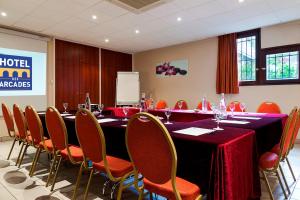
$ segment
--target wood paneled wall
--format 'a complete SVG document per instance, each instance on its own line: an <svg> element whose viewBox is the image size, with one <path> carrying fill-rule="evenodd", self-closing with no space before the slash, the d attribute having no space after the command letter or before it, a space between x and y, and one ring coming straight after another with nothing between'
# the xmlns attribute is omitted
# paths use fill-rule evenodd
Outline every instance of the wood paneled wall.
<svg viewBox="0 0 300 200"><path fill-rule="evenodd" d="M101 49L101 102L106 106L114 106L115 104L116 82L117 72L120 71L132 71L132 56L133 55L124 53L112 51L111 50Z"/></svg>
<svg viewBox="0 0 300 200"><path fill-rule="evenodd" d="M69 106L69 110L76 110L79 103L84 103L86 93L89 92L92 103L99 103L99 48L93 47L65 41L60 40L56 40L55 43L55 96L56 107L60 110L63 110L62 102L68 102Z"/></svg>

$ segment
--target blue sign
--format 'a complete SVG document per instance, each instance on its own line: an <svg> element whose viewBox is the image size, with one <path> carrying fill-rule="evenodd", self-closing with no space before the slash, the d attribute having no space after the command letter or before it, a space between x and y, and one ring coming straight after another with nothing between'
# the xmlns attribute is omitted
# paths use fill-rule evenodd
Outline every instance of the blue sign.
<svg viewBox="0 0 300 200"><path fill-rule="evenodd" d="M0 54L0 90L32 90L32 57L19 56L13 55Z"/></svg>

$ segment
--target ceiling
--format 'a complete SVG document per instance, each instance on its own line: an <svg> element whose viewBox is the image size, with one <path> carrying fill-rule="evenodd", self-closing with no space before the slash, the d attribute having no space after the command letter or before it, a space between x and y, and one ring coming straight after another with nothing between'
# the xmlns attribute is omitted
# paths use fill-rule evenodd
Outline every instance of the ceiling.
<svg viewBox="0 0 300 200"><path fill-rule="evenodd" d="M106 0L0 0L0 12L5 12L7 16L0 15L0 25L26 30L59 38L100 47L121 51L133 53L172 45L206 38L232 32L236 32L290 21L300 19L300 0L244 0L243 4L236 0L172 0L159 6L138 14L133 13L114 4ZM98 19L92 19L94 14ZM177 21L178 16L183 20ZM139 34L134 33L139 29ZM109 38L109 42L104 41Z"/></svg>

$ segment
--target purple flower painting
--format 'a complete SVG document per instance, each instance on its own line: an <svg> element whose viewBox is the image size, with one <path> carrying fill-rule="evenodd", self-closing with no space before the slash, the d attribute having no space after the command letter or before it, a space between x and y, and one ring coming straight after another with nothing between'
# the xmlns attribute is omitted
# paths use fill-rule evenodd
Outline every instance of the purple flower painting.
<svg viewBox="0 0 300 200"><path fill-rule="evenodd" d="M166 62L161 63L156 66L156 75L159 76L163 77L176 76L183 76L187 75L188 67L188 60L178 60L174 61Z"/></svg>

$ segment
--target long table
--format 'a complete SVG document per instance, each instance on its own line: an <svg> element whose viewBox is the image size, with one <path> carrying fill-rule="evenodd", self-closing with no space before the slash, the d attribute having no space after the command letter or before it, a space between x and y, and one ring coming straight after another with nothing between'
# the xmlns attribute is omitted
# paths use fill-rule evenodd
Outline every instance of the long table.
<svg viewBox="0 0 300 200"><path fill-rule="evenodd" d="M259 199L260 195L260 184L257 161L260 154L268 150L278 143L282 132L282 123L287 115L260 115L260 120L248 120L252 122L248 124L220 124L224 131L217 131L212 133L199 136L192 136L175 133L174 131L185 128L191 127L212 128L216 127L216 122L211 119L212 117L211 113L198 113L178 111L174 111L171 116L173 116L171 125L165 125L170 133L175 144L178 156L178 166L177 175L199 185L203 194L208 194L208 199ZM107 153L111 155L120 157L125 159L129 159L126 148L125 139L126 121L119 120L100 124L104 132L107 146ZM64 119L68 130L69 143L78 145L75 130L74 119ZM164 111L158 110L156 111L148 111L157 116L164 116ZM118 119L122 119L122 116L116 117L111 115L106 117ZM44 115L41 115L42 120Z"/></svg>

